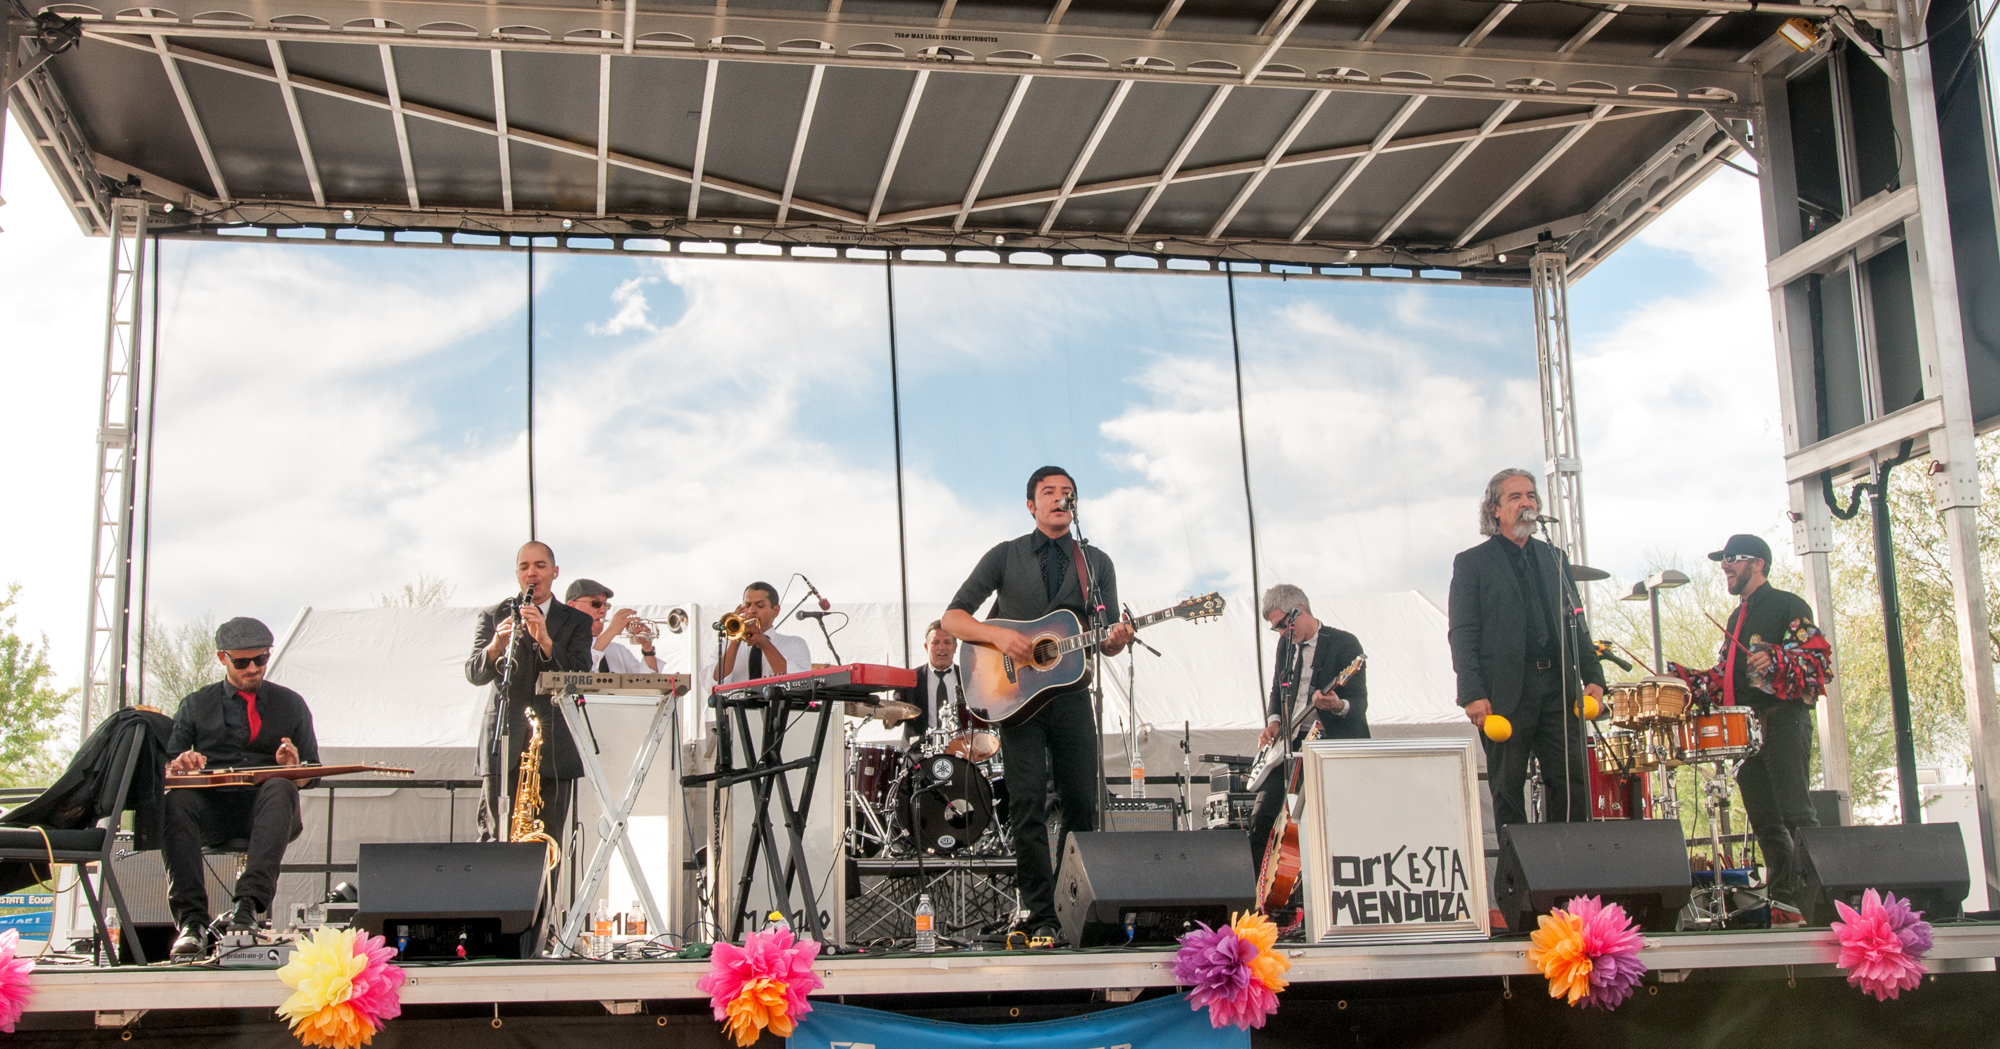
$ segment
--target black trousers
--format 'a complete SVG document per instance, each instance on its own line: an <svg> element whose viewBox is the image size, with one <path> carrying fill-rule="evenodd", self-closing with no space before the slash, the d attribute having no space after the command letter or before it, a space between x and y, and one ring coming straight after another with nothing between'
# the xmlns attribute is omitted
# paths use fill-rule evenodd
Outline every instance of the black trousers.
<svg viewBox="0 0 2000 1049"><path fill-rule="evenodd" d="M1760 751L1743 762L1736 777L1743 794L1745 812L1763 853L1772 897L1797 907L1804 889L1796 861L1798 830L1819 825L1809 796L1810 759L1814 728L1813 712L1802 703L1782 701L1757 711L1763 738Z"/></svg>
<svg viewBox="0 0 2000 1049"><path fill-rule="evenodd" d="M507 841L511 820L511 801L518 786L519 770L517 765L507 771L506 793L502 792L500 777L489 773L485 778L484 795L480 816L481 841ZM572 789L577 781L544 776L540 778L541 807L539 817L546 833L561 844L567 831Z"/></svg>
<svg viewBox="0 0 2000 1049"><path fill-rule="evenodd" d="M259 911L269 910L286 847L303 832L298 783L287 779L272 779L254 788L181 789L166 792L163 849L169 881L169 902L177 925L210 922L202 849L240 838L248 841L244 871L235 884L235 900L252 902Z"/></svg>
<svg viewBox="0 0 2000 1049"><path fill-rule="evenodd" d="M1016 854L1017 882L1030 927L1055 923L1055 871L1052 865L1047 825L1047 786L1053 777L1063 821L1063 841L1055 843L1059 854L1070 832L1095 830L1097 817L1096 777L1098 758L1098 741L1088 693L1080 691L1059 695L1035 715L1018 724L999 726L1009 799L1009 829Z"/></svg>
<svg viewBox="0 0 2000 1049"><path fill-rule="evenodd" d="M1287 787L1291 770L1290 762L1296 762L1299 758L1291 758L1285 766L1272 772L1260 789L1253 805L1248 832L1253 853L1253 870L1261 873L1263 861L1272 829L1287 802Z"/></svg>
<svg viewBox="0 0 2000 1049"><path fill-rule="evenodd" d="M1581 822L1589 819L1591 800L1586 764L1585 726L1564 701L1561 670L1554 668L1537 670L1531 661L1524 677L1522 698L1512 715L1512 736L1500 744L1481 736L1485 748L1496 827L1527 822L1524 794L1529 757L1538 759L1548 799L1546 819L1550 822Z"/></svg>

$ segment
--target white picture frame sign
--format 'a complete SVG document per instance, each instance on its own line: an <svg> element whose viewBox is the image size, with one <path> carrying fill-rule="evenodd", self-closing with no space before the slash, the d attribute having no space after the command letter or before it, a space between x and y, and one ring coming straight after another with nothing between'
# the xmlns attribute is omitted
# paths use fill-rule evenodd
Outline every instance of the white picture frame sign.
<svg viewBox="0 0 2000 1049"><path fill-rule="evenodd" d="M1301 857L1307 928L1312 941L1323 944L1421 943L1487 939L1491 933L1478 776L1479 758L1471 739L1414 738L1402 739L1314 741L1303 747Z"/></svg>

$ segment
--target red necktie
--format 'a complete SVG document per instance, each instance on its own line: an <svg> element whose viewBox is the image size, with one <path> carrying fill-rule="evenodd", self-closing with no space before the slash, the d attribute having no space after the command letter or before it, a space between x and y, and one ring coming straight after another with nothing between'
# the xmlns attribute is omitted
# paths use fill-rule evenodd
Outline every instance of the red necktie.
<svg viewBox="0 0 2000 1049"><path fill-rule="evenodd" d="M238 690L237 694L245 700L247 708L247 714L249 729L249 740L254 741L261 731L261 719L256 708L256 697L254 693Z"/></svg>
<svg viewBox="0 0 2000 1049"><path fill-rule="evenodd" d="M1737 706L1734 692L1736 660L1741 646L1739 640L1742 622L1747 612L1747 605L1740 605L1731 629L1725 662L1723 689L1724 698L1723 706Z"/></svg>

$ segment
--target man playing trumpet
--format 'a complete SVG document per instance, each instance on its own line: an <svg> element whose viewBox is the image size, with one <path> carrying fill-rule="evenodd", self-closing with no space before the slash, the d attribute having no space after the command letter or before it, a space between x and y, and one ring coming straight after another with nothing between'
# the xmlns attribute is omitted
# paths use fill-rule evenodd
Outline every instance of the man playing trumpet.
<svg viewBox="0 0 2000 1049"><path fill-rule="evenodd" d="M806 671L812 668L810 649L801 637L775 632L774 628L781 611L781 598L775 587L765 582L754 582L745 589L742 602L730 616L724 616L724 632L729 640L716 671L716 683L727 684Z"/></svg>
<svg viewBox="0 0 2000 1049"><path fill-rule="evenodd" d="M659 673L659 664L655 649L656 631L632 609L609 610L613 591L593 579L578 579L567 588L564 603L592 618L592 658L594 670L601 673L634 674ZM629 632L641 651L636 655L617 638Z"/></svg>

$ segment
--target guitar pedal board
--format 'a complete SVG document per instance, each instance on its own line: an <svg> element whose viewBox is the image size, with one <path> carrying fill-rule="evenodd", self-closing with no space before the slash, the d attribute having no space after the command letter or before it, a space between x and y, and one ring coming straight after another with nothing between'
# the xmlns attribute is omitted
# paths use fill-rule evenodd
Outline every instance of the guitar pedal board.
<svg viewBox="0 0 2000 1049"><path fill-rule="evenodd" d="M1210 792L1205 807L1206 829L1242 829L1249 827L1252 810L1258 797L1257 793L1242 791Z"/></svg>

